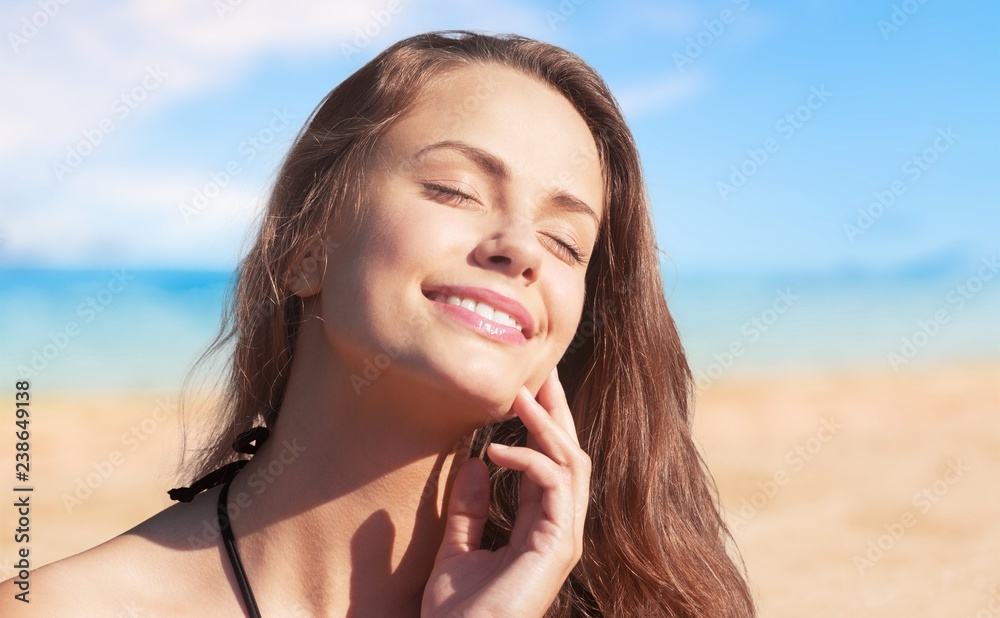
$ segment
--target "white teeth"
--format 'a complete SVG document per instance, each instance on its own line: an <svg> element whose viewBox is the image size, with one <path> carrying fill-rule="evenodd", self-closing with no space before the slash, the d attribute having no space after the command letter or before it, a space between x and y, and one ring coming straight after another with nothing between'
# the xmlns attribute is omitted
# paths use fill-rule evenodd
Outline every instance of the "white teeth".
<svg viewBox="0 0 1000 618"><path fill-rule="evenodd" d="M523 331L523 326L507 313L496 309L486 303L476 301L472 299L465 299L452 295L448 295L441 293L433 293L433 300L453 305L460 306L485 318L498 323L515 327L518 331Z"/></svg>
<svg viewBox="0 0 1000 618"><path fill-rule="evenodd" d="M492 307L484 303L479 302L475 309L475 313L490 320L493 320L495 311Z"/></svg>

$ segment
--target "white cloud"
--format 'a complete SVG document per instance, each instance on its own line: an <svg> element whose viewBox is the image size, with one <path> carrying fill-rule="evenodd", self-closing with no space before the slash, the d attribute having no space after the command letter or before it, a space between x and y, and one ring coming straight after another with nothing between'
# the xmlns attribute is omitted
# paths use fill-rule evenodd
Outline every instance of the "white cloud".
<svg viewBox="0 0 1000 618"><path fill-rule="evenodd" d="M6 85L0 129L0 157L22 156L27 152L58 150L106 114L112 100L136 87L147 67L159 66L169 74L161 91L143 107L162 105L173 99L192 95L196 91L215 88L237 79L262 56L322 52L343 61L340 44L353 38L357 29L381 32L397 26L414 7L404 0L398 16L387 12L388 0L367 0L347 2L310 2L306 0L289 0L283 3L224 0L209 2L201 0L147 0L118 5L71 3L61 7L31 38L23 37L24 21L39 11L37 4L5 5L0 22L11 25L0 51L0 76ZM226 12L218 12L212 7L227 6L227 2L239 5ZM380 36L371 45L385 44Z"/></svg>
<svg viewBox="0 0 1000 618"><path fill-rule="evenodd" d="M266 190L266 171L252 169L228 186L206 210L185 223L176 207L206 182L205 162L171 161L167 169L135 154L146 147L129 145L177 104L225 97L264 62L325 59L329 67L353 70L392 42L416 32L456 27L523 34L543 39L553 35L545 20L544 6L468 4L455 0L398 0L399 11L391 13L389 0L314 1L200 0L138 0L121 3L66 2L54 15L44 15L37 1L0 5L0 81L5 87L0 100L0 159L4 201L0 263L58 267L111 266L118 264L228 268L234 264ZM106 119L114 120L114 135L58 184L52 166ZM142 94L144 100L121 117L122 98L135 92ZM230 138L220 138L219 161L232 156ZM165 77L150 90L149 71L164 73ZM356 55L345 55L345 42L361 49Z"/></svg>
<svg viewBox="0 0 1000 618"><path fill-rule="evenodd" d="M107 170L94 170L75 177L72 189L55 198L55 203L46 208L8 208L3 225L6 237L0 247L0 261L12 264L30 264L41 267L118 266L125 264L141 267L231 268L240 255L249 229L266 199L266 188L238 178L212 196L202 209L181 211L180 204L190 205L192 191L205 186L205 178L196 174L141 173Z"/></svg>
<svg viewBox="0 0 1000 618"><path fill-rule="evenodd" d="M217 89L240 78L263 57L326 55L332 65L348 61L352 68L398 38L398 34L441 28L441 15L449 15L472 27L543 32L543 11L510 4L500 7L470 7L453 1L430 3L413 0L359 0L328 2L288 0L279 3L244 0L142 0L121 5L72 3L62 6L31 38L23 36L24 22L40 11L37 4L4 4L0 14L0 23L9 25L0 48L0 77L6 85L0 120L0 158L23 155L26 150L59 149L105 114L112 100L133 88L148 66L161 66L169 75L162 90L149 105L155 106L208 89ZM345 43L360 51L356 56L345 50Z"/></svg>

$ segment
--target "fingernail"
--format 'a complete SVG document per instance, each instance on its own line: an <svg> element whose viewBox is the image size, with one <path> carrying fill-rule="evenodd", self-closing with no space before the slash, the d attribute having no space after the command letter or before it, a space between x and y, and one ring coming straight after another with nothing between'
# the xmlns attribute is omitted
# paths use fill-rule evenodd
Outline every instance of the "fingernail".
<svg viewBox="0 0 1000 618"><path fill-rule="evenodd" d="M504 444L498 443L490 443L490 446L500 450L506 450L510 448L509 446Z"/></svg>

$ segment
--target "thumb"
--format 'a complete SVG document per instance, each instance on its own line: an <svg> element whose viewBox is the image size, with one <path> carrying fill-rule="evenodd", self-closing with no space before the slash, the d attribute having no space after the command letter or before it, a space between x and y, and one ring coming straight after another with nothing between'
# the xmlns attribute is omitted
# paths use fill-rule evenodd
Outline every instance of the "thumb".
<svg viewBox="0 0 1000 618"><path fill-rule="evenodd" d="M485 462L479 459L473 458L463 463L454 480L447 509L445 530L441 546L436 557L435 564L451 557L480 549L482 535L488 515L490 490L488 474Z"/></svg>

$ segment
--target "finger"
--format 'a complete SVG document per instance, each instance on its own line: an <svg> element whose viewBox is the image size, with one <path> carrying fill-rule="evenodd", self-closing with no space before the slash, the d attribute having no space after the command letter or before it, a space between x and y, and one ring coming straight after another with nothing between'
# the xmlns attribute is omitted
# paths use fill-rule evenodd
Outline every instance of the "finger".
<svg viewBox="0 0 1000 618"><path fill-rule="evenodd" d="M566 397L565 392L558 374L558 368L555 367L539 389L536 399L550 415L568 434L573 440L575 444L579 445L579 439L573 416Z"/></svg>
<svg viewBox="0 0 1000 618"><path fill-rule="evenodd" d="M482 536L488 515L489 503L489 481L486 465L481 459L472 458L463 463L458 472L453 483L447 511L444 536L436 558L435 563L448 558L480 549Z"/></svg>
<svg viewBox="0 0 1000 618"><path fill-rule="evenodd" d="M569 437L576 448L570 451L574 462L573 467L574 490L577 512L577 525L581 534L589 504L590 480L592 466L590 458L580 447L579 437L571 411L558 375L558 369L556 366L539 390L537 400L548 412L553 421L560 425ZM533 434L529 433L529 445Z"/></svg>
<svg viewBox="0 0 1000 618"><path fill-rule="evenodd" d="M532 398L526 388L515 400L514 409L528 430L527 446L549 455L556 463L569 467L572 480L572 488L578 523L576 527L581 534L589 503L591 464L590 458L581 448L573 419L561 384L558 378L558 371L555 367L539 390L539 401ZM520 484L520 502L541 501L542 489L526 476Z"/></svg>
<svg viewBox="0 0 1000 618"><path fill-rule="evenodd" d="M542 496L542 488L526 476L522 476L518 485L519 489L519 504L523 504L533 502L541 502ZM525 447L541 452L545 450L540 444L534 432L527 431ZM530 392L525 388L521 388L524 392L518 396L530 396ZM517 409L517 403L513 408Z"/></svg>
<svg viewBox="0 0 1000 618"><path fill-rule="evenodd" d="M591 460L580 447L570 415L566 415L569 420L570 426L568 431L559 425L543 407L532 398L526 388L522 388L522 392L515 400L514 407L528 431L527 446L544 453L550 457L558 464L570 468L573 479L573 490L577 498L577 510L584 516L588 505L591 467ZM522 479L520 494L521 501L539 501L541 489L528 479ZM553 384L561 390L561 386L557 383Z"/></svg>
<svg viewBox="0 0 1000 618"><path fill-rule="evenodd" d="M524 447L515 447L490 444L490 458L499 465L523 473L522 486L526 480L539 489L537 499L527 501L522 497L517 509L517 513L510 539L512 547L519 548L530 541L530 536L536 532L567 541L583 529L575 522L578 511L577 500L573 494L574 484L569 478L570 472L538 451ZM573 534L562 534L553 529L553 525L560 529Z"/></svg>
<svg viewBox="0 0 1000 618"><path fill-rule="evenodd" d="M569 432L552 418L548 411L532 397L526 387L522 387L516 397L512 407L528 431L528 445L544 453L561 465L568 465L572 460L572 452L579 451L579 447L575 440L569 436Z"/></svg>
<svg viewBox="0 0 1000 618"><path fill-rule="evenodd" d="M574 494L575 482L571 477L572 473L569 469L559 465L540 452L526 447L514 447L493 443L490 447L490 458L498 465L521 472L538 490L538 497L534 500L521 500L519 507L519 522L521 510L532 503L538 503L550 519L568 527L571 525L577 508Z"/></svg>

